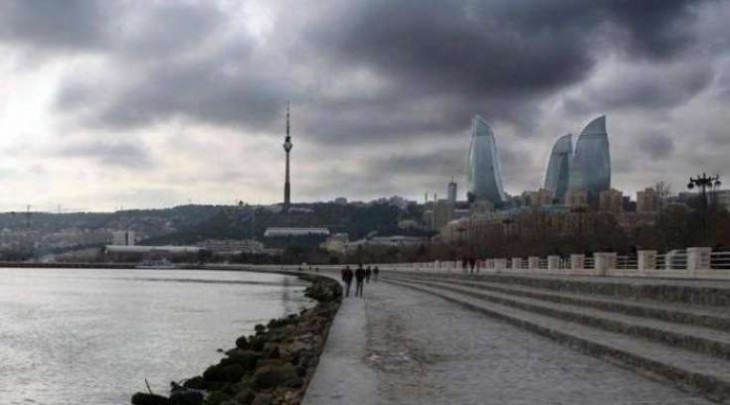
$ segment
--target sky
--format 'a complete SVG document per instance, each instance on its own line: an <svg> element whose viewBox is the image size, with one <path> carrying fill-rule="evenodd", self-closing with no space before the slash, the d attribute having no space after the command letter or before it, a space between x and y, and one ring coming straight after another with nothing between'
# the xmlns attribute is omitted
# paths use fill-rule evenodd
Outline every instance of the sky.
<svg viewBox="0 0 730 405"><path fill-rule="evenodd" d="M277 203L282 199L284 167L283 142L287 101L292 102L292 201L326 201L340 196L359 201L397 194L421 201L425 192L445 196L447 184L453 176L464 199L470 117L477 113L489 121L496 135L506 192L516 194L541 187L552 143L567 132L576 135L594 118L606 114L613 170L612 186L629 194L663 180L676 192L684 191L689 176L705 172L730 177L730 23L730 0L264 0L155 1L151 0L3 0L0 9L0 210L91 211L166 207L183 204Z"/></svg>

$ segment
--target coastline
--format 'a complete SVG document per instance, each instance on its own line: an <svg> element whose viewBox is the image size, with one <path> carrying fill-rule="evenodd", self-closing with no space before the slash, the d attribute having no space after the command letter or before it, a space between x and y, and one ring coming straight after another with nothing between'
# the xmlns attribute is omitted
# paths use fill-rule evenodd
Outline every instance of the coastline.
<svg viewBox="0 0 730 405"><path fill-rule="evenodd" d="M329 331L342 299L342 290L339 282L326 276L307 274L296 274L302 279L311 283L304 294L317 302L315 306L284 318L273 319L266 325L256 325L254 334L236 339L236 347L227 351L218 364L210 366L200 375L185 380L181 386L173 382L169 397L155 394L138 392L132 396L131 404L138 405L179 404L191 405L278 404L300 404L316 368Z"/></svg>

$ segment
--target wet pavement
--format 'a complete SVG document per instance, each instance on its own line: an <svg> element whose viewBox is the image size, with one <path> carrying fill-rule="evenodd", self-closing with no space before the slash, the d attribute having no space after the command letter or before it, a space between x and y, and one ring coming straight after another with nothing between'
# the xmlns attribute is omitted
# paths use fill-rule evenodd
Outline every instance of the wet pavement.
<svg viewBox="0 0 730 405"><path fill-rule="evenodd" d="M342 404L365 403L390 404L676 404L711 404L706 399L679 390L668 383L650 378L601 360L574 351L549 339L523 330L431 295L380 281L365 286L365 299L347 298L336 319L315 377L308 391L306 404ZM348 360L333 361L337 354L346 356Z"/></svg>

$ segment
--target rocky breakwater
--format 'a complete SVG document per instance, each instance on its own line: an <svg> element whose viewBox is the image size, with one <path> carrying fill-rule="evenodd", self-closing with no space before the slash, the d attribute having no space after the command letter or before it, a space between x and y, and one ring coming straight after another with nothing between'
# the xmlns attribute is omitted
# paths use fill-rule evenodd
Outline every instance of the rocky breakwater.
<svg viewBox="0 0 730 405"><path fill-rule="evenodd" d="M208 367L201 375L186 380L181 384L173 383L169 397L147 393L135 393L130 402L135 405L228 405L251 404L258 405L273 404L299 404L312 377L325 343L328 332L342 299L342 290L338 282L324 277L302 275L301 277L313 283L306 289L306 296L316 300L317 306L284 318L273 319L265 326L260 324L255 326L255 334L236 339L236 347L227 351L225 356L218 364Z"/></svg>

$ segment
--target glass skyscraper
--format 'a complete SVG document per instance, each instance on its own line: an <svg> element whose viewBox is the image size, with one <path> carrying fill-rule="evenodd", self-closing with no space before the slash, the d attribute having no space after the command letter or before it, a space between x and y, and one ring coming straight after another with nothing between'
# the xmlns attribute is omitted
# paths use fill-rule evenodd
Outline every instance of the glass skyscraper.
<svg viewBox="0 0 730 405"><path fill-rule="evenodd" d="M557 139L552 149L548 165L544 184L544 188L550 192L553 198L563 202L570 183L570 172L571 160L573 156L572 139L572 134L567 134Z"/></svg>
<svg viewBox="0 0 730 405"><path fill-rule="evenodd" d="M608 135L606 129L605 115L595 119L588 124L579 136L575 149L575 154L571 162L570 175L570 191L586 191L589 203L595 203L598 199L600 192L611 188L611 168Z"/></svg>
<svg viewBox="0 0 730 405"><path fill-rule="evenodd" d="M469 201L486 200L497 206L501 205L505 200L505 194L503 189L502 176L494 133L484 119L475 115L472 120L471 139L468 157L467 177Z"/></svg>

